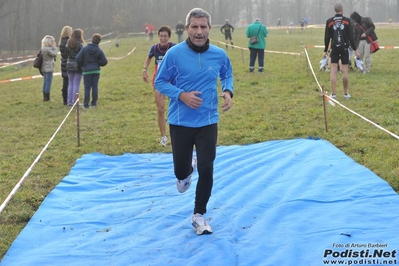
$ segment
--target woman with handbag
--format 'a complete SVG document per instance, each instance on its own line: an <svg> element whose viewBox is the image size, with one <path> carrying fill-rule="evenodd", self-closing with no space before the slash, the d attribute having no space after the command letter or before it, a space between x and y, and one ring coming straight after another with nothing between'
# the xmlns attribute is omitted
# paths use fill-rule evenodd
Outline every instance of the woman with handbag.
<svg viewBox="0 0 399 266"><path fill-rule="evenodd" d="M364 74L370 72L371 62L371 55L370 44L378 40L375 30L375 26L371 18L367 17L363 17L355 11L349 16L355 23L354 29L354 33L355 43L358 48L358 52L360 53L360 58L365 64L363 71Z"/></svg>
<svg viewBox="0 0 399 266"><path fill-rule="evenodd" d="M50 92L55 64L55 60L57 55L57 48L55 40L53 36L47 35L42 39L42 44L41 51L43 60L42 63L41 70L43 77L44 80L43 85L43 101L50 101Z"/></svg>
<svg viewBox="0 0 399 266"><path fill-rule="evenodd" d="M72 106L75 101L76 95L79 91L80 84L82 77L82 68L78 64L76 60L76 56L83 47L84 43L83 35L83 31L80 29L75 29L72 33L70 38L67 43L66 47L67 61L66 67L67 71L69 84L68 89L67 102L68 106Z"/></svg>
<svg viewBox="0 0 399 266"><path fill-rule="evenodd" d="M250 51L250 57L249 72L252 73L254 72L254 66L257 57L258 59L258 72L263 74L264 68L264 51L266 47L266 42L265 38L267 37L268 33L266 26L261 23L259 18L256 18L254 22L247 27L246 32L246 36L249 38L248 47Z"/></svg>

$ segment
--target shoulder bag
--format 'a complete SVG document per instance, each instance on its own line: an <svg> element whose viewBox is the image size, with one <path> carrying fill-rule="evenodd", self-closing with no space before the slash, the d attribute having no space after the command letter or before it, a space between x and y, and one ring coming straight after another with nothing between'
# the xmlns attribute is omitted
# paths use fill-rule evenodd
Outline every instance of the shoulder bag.
<svg viewBox="0 0 399 266"><path fill-rule="evenodd" d="M259 40L258 35L262 26L261 24L259 28L256 36L250 37L250 42L251 44L255 44L259 42Z"/></svg>
<svg viewBox="0 0 399 266"><path fill-rule="evenodd" d="M372 39L372 38L369 34L367 37L368 41L369 39L370 45L370 52L373 53L377 52L380 49L379 46L378 42ZM358 25L363 31L365 34L366 30L358 23L357 23Z"/></svg>

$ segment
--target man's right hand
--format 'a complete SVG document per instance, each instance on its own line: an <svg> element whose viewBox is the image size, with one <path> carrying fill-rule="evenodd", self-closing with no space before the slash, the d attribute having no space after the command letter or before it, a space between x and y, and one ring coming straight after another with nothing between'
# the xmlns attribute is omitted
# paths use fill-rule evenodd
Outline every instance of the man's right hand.
<svg viewBox="0 0 399 266"><path fill-rule="evenodd" d="M192 91L190 92L182 92L179 96L179 100L183 102L189 107L193 109L195 109L199 108L202 104L203 100L199 97L197 95L203 94L199 91Z"/></svg>

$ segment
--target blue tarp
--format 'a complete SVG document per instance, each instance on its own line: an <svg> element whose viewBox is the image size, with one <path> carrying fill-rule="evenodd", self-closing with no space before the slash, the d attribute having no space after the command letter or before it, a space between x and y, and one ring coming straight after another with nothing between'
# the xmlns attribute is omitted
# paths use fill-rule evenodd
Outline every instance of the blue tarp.
<svg viewBox="0 0 399 266"><path fill-rule="evenodd" d="M340 264L367 265L396 265L396 251L399 246L398 226L399 222L399 196L387 183L365 167L360 165L325 140L298 139L294 140L273 141L241 146L221 146L217 148L217 157L215 163L214 186L206 217L213 229L214 234L197 236L190 226L197 176L195 171L191 188L184 194L177 193L173 171L172 157L171 153L147 154L126 154L115 156L93 153L82 156L61 183L49 194L33 217L14 242L0 264L1 266L22 265L239 265L271 265L275 266L322 265Z"/></svg>

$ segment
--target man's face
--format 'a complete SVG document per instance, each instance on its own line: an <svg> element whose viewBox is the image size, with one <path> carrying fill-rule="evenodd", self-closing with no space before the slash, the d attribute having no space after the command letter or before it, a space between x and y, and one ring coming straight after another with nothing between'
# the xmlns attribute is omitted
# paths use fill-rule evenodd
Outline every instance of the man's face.
<svg viewBox="0 0 399 266"><path fill-rule="evenodd" d="M160 43L163 46L167 45L167 42L168 44L170 38L168 32L166 31L161 31L161 33L160 31L158 35Z"/></svg>
<svg viewBox="0 0 399 266"><path fill-rule="evenodd" d="M204 46L208 39L209 34L212 27L208 25L208 21L205 17L199 18L193 18L195 17L191 18L190 25L185 27L188 35L190 39L193 44L199 47Z"/></svg>

